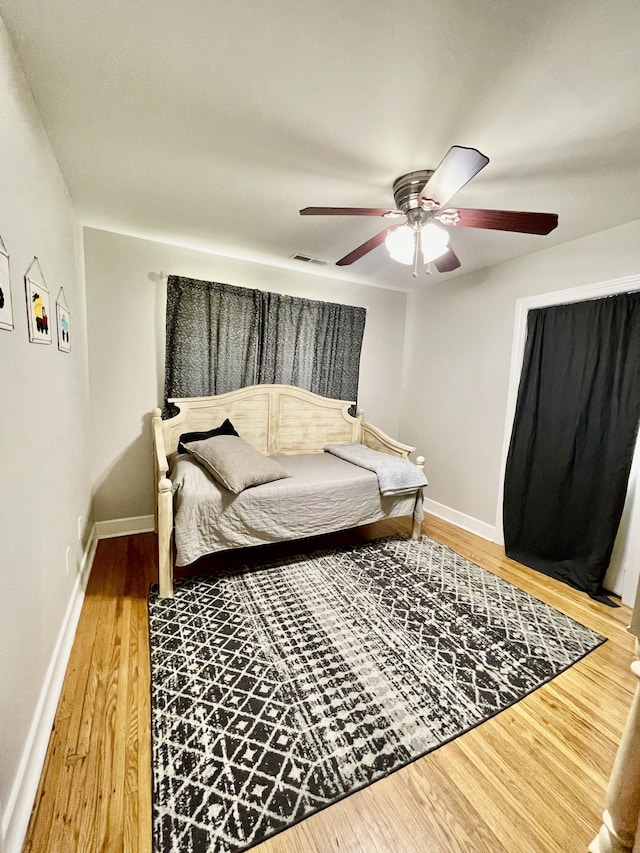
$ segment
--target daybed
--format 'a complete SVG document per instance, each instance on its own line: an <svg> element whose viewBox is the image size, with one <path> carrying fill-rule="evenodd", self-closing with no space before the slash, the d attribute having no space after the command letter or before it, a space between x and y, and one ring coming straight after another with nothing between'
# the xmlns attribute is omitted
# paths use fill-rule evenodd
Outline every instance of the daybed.
<svg viewBox="0 0 640 853"><path fill-rule="evenodd" d="M173 595L173 552L175 543L177 566L187 565L206 553L333 532L391 517L412 516L412 538L419 538L422 518L422 489L414 487L412 492L381 494L377 473L323 451L327 445L353 445L358 452L370 453L361 446L378 451L374 456L387 460L379 451L407 460L415 448L399 443L365 421L361 412L354 418L348 412L352 402L329 399L289 385L256 385L211 397L173 399L169 401L180 409L176 416L163 420L159 409L154 410L152 418L156 504L156 530L158 535L160 597ZM254 449L281 464L288 477L233 493L224 488L187 453L177 453L180 435L212 429L228 418L241 438ZM418 457L414 467L400 463L423 480L424 457Z"/></svg>

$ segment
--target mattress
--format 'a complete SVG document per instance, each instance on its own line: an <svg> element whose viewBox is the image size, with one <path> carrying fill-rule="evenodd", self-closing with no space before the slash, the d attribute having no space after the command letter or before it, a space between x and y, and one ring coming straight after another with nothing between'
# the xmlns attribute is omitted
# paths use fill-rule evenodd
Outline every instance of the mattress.
<svg viewBox="0 0 640 853"><path fill-rule="evenodd" d="M170 477L173 483L176 566L185 566L207 554L229 549L295 539L341 530L391 517L412 516L422 520L422 495L420 491L398 496L382 496L375 473L327 453L296 455L275 455L271 457L280 463L291 476L284 479L249 488L236 495L218 485L211 475L187 454L175 454L171 460Z"/></svg>

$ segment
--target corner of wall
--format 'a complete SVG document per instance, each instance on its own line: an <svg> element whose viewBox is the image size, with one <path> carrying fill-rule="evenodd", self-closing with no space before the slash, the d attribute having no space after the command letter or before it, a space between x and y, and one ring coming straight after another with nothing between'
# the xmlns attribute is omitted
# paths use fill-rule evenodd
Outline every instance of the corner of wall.
<svg viewBox="0 0 640 853"><path fill-rule="evenodd" d="M424 510L428 513L451 523L462 529L466 530L488 541L492 542L496 541L496 527L466 514L427 498L424 498Z"/></svg>

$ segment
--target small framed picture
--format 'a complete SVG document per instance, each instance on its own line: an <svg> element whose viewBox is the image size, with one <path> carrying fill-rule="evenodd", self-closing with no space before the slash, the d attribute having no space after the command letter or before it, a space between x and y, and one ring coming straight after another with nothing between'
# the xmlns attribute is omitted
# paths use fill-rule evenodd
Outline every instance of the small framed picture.
<svg viewBox="0 0 640 853"><path fill-rule="evenodd" d="M63 352L70 352L71 348L70 341L70 312L64 300L64 292L61 288L61 293L56 304L57 323L58 345L59 350Z"/></svg>
<svg viewBox="0 0 640 853"><path fill-rule="evenodd" d="M9 257L3 247L4 245L0 237L0 329L13 330L14 326L13 315L10 274Z"/></svg>
<svg viewBox="0 0 640 853"><path fill-rule="evenodd" d="M34 281L26 274L25 281L29 334L29 338L32 343L51 344L52 333L50 319L50 306L49 293L44 284Z"/></svg>

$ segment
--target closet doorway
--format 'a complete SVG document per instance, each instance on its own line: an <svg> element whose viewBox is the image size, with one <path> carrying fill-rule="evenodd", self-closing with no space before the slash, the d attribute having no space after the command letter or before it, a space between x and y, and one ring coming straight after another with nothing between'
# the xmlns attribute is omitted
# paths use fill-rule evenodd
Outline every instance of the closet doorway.
<svg viewBox="0 0 640 853"><path fill-rule="evenodd" d="M527 330L527 318L529 310L600 298L640 290L640 275L622 278L521 299L517 301L505 425L505 429L496 522L496 541L504 546L503 511L504 483L506 463L514 420L520 377L522 369ZM625 507L610 566L605 579L605 587L621 596L624 603L633 606L640 576L640 488L638 472L640 465L639 452L637 444L634 461L628 487Z"/></svg>

